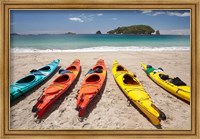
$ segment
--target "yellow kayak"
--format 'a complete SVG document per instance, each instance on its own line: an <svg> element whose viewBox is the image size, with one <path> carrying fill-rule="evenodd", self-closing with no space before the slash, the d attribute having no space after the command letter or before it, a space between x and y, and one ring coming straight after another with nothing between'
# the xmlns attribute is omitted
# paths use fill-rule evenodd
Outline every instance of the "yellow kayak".
<svg viewBox="0 0 200 139"><path fill-rule="evenodd" d="M119 86L128 98L145 114L154 125L160 125L160 121L163 120L167 119L166 118L165 114L158 109L152 102L151 98L150 97L146 92L142 85L137 79L135 75L127 70L116 61L114 61L112 69L112 73L114 77L114 78Z"/></svg>
<svg viewBox="0 0 200 139"><path fill-rule="evenodd" d="M142 66L147 75L156 83L163 88L174 95L189 102L190 102L190 87L188 86L182 81L177 77L175 78L169 77L169 75L164 74L162 69L156 69L149 65L142 64Z"/></svg>

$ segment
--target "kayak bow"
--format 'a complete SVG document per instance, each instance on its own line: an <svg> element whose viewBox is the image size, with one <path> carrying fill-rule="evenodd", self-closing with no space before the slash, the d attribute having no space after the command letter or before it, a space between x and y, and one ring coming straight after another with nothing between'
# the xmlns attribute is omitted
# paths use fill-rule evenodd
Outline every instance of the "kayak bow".
<svg viewBox="0 0 200 139"><path fill-rule="evenodd" d="M36 86L38 85L53 73L56 69L57 68L60 61L58 58L57 60L55 60L49 64L39 69L38 70L34 69L30 71L29 75L28 75L21 79L10 85L10 100L11 102L15 100L17 98L23 95L32 89Z"/></svg>

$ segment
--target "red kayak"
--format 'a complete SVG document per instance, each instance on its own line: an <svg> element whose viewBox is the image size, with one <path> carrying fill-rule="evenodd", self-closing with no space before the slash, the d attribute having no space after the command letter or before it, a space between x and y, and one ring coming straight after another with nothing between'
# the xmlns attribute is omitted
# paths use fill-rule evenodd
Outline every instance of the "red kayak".
<svg viewBox="0 0 200 139"><path fill-rule="evenodd" d="M91 69L90 69L86 75L85 79L83 81L79 91L78 94L77 100L76 107L79 112L79 117L82 117L86 108L88 105L100 91L104 83L106 76L106 67L104 62L105 61L101 59L99 60L98 60L95 66Z"/></svg>
<svg viewBox="0 0 200 139"><path fill-rule="evenodd" d="M35 112L38 119L40 119L52 104L63 94L67 91L67 90L73 83L77 77L80 71L80 60L76 59L70 66L65 69L63 69L59 70L59 72L60 76L59 76L43 91L42 95L38 98L38 102L33 106L32 112Z"/></svg>

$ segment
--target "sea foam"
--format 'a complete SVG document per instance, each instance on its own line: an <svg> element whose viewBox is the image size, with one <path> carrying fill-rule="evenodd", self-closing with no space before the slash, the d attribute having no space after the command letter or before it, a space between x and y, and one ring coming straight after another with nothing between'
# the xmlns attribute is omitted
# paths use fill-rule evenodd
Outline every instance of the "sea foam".
<svg viewBox="0 0 200 139"><path fill-rule="evenodd" d="M189 51L190 49L190 47L184 46L180 47L175 46L167 47L157 47L135 46L125 46L121 47L109 46L100 46L98 47L94 47L78 49L71 49L67 50L57 49L44 49L46 50L40 49L22 48L11 48L11 53L43 53L60 52L106 52L129 51Z"/></svg>

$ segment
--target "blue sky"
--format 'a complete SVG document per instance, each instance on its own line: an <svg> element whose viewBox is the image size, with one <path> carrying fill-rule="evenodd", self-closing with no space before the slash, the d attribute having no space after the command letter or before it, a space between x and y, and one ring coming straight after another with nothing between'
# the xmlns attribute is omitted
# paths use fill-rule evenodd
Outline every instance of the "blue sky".
<svg viewBox="0 0 200 139"><path fill-rule="evenodd" d="M79 34L94 34L98 29L103 33L121 26L137 25L138 24L148 25L152 27L156 30L160 30L160 34L181 34L185 35L190 34L190 10L11 10L10 20L11 29L11 33L30 34L47 34L45 33L54 34L72 32Z"/></svg>

